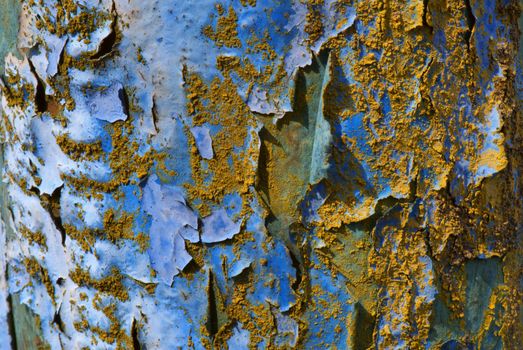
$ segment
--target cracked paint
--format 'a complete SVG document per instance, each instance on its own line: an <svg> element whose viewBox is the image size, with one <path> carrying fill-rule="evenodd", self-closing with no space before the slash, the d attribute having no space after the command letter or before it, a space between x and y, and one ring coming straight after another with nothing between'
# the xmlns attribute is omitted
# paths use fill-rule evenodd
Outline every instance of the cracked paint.
<svg viewBox="0 0 523 350"><path fill-rule="evenodd" d="M522 346L521 301L522 138L519 3L508 0L349 1L343 0L241 0L221 1L24 0L18 9L5 0L1 4L10 10L0 15L2 199L0 245L0 344L25 349L258 349L317 348L360 349L518 349Z"/></svg>

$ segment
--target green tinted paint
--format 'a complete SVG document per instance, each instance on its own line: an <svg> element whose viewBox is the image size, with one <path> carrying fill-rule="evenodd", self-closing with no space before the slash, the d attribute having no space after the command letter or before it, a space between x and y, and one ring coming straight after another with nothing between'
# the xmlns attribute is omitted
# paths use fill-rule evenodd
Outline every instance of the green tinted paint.
<svg viewBox="0 0 523 350"><path fill-rule="evenodd" d="M16 42L19 26L20 2L16 0L0 0L0 58L1 56L0 64L0 68L3 74L4 64L4 59L8 52L14 52L16 49Z"/></svg>

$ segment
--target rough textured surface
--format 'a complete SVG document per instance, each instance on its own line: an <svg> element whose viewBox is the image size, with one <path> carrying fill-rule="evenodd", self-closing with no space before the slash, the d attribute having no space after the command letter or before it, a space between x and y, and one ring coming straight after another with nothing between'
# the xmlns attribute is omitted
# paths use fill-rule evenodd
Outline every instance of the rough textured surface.
<svg viewBox="0 0 523 350"><path fill-rule="evenodd" d="M246 348L355 349L522 349L522 285L522 70L519 4L514 0L368 0L237 0L227 1L27 0L0 15L0 53L2 57L2 205L0 235L0 344L25 349L242 349Z"/></svg>

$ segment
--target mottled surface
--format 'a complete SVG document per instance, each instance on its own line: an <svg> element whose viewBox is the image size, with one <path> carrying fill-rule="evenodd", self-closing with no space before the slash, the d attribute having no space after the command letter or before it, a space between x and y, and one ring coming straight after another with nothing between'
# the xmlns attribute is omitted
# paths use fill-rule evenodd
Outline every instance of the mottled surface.
<svg viewBox="0 0 523 350"><path fill-rule="evenodd" d="M0 57L4 57L9 52L16 52L16 47L17 37L19 26L20 1L15 0L0 0L0 7L1 9L0 14ZM0 62L0 70L4 68L3 58Z"/></svg>
<svg viewBox="0 0 523 350"><path fill-rule="evenodd" d="M176 349L246 348L353 349L518 349L522 347L522 148L520 10L515 0L457 1L244 0L220 2L206 0L108 1L39 0L23 2L17 41L19 57L5 51L14 47L13 35L0 35L5 63L2 88L3 179L5 196L3 203L2 256L12 313L1 307L2 322L13 321L11 332L0 333L2 344L12 343L23 349Z"/></svg>

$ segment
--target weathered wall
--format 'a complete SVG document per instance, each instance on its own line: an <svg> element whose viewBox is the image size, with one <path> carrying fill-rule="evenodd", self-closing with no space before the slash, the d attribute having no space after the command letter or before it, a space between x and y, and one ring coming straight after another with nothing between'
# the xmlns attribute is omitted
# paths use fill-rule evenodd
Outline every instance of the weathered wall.
<svg viewBox="0 0 523 350"><path fill-rule="evenodd" d="M12 19L2 22L0 53L7 52L2 82L3 200L2 258L11 312L0 306L2 322L11 322L10 332L0 333L5 349L9 341L20 349L47 348L55 349L294 348L518 349L522 347L522 156L520 9L515 0L350 1L346 0L130 1L23 0L18 31ZM18 32L16 56L12 33Z"/></svg>

